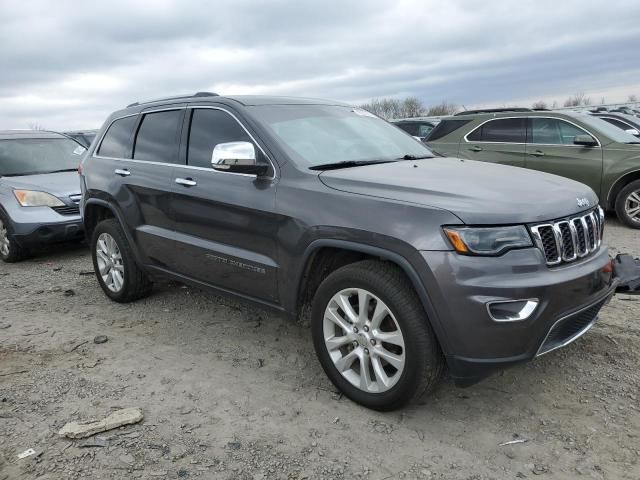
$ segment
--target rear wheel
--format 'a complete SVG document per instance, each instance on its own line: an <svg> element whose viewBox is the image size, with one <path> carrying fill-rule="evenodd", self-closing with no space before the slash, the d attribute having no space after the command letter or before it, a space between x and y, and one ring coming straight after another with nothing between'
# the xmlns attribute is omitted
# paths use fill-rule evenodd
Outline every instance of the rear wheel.
<svg viewBox="0 0 640 480"><path fill-rule="evenodd" d="M2 214L0 214L0 259L8 263L16 262L23 259L28 255L28 251L20 246L16 241L11 230L11 225L7 218Z"/></svg>
<svg viewBox="0 0 640 480"><path fill-rule="evenodd" d="M92 236L91 248L94 267L100 285L107 296L117 302L130 302L146 296L150 293L152 285L145 273L136 264L132 251L119 223L116 219L111 218L102 221L96 227Z"/></svg>
<svg viewBox="0 0 640 480"><path fill-rule="evenodd" d="M617 215L620 220L628 226L633 228L640 229L640 180L635 180L624 187L619 193L617 197L615 206Z"/></svg>
<svg viewBox="0 0 640 480"><path fill-rule="evenodd" d="M313 302L312 330L315 349L322 366L329 378L346 396L367 407L379 410L392 410L418 398L424 393L433 390L440 380L444 367L444 359L422 306L410 283L398 268L385 262L367 260L340 268L327 277L319 287Z"/></svg>

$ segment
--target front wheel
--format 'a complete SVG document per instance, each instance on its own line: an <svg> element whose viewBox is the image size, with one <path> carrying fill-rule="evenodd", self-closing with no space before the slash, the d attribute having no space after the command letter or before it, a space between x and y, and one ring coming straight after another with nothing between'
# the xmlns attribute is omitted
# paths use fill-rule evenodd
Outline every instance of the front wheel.
<svg viewBox="0 0 640 480"><path fill-rule="evenodd" d="M11 263L19 261L26 257L28 253L28 251L20 246L16 241L13 234L9 220L0 212L0 257L4 262Z"/></svg>
<svg viewBox="0 0 640 480"><path fill-rule="evenodd" d="M615 206L617 215L620 220L628 226L632 228L640 229L640 180L635 180L627 185L621 190L616 198L616 202Z"/></svg>
<svg viewBox="0 0 640 480"><path fill-rule="evenodd" d="M315 349L321 364L328 377L347 397L369 408L380 410L396 409L430 391L438 384L444 369L444 359L423 308L411 284L398 268L385 262L367 260L340 268L327 277L318 289L313 302L312 331Z"/></svg>
<svg viewBox="0 0 640 480"><path fill-rule="evenodd" d="M100 285L107 296L117 302L130 302L146 296L151 292L152 284L136 263L131 249L119 223L116 219L111 218L102 221L96 226L92 236L91 249L94 267Z"/></svg>

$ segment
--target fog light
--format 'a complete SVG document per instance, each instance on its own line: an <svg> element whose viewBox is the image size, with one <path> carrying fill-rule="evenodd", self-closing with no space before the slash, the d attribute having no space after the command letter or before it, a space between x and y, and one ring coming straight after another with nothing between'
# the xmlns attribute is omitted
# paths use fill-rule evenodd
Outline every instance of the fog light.
<svg viewBox="0 0 640 480"><path fill-rule="evenodd" d="M526 300L496 301L487 303L487 309L490 317L497 322L508 322L525 320L531 316L539 304L539 299L528 299Z"/></svg>

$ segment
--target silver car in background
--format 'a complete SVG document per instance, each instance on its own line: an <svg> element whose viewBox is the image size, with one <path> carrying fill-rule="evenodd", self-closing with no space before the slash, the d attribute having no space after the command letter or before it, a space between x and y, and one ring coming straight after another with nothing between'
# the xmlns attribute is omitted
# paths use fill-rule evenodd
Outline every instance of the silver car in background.
<svg viewBox="0 0 640 480"><path fill-rule="evenodd" d="M35 248L43 244L62 241L83 239L82 221L79 213L80 189L77 170L85 148L75 141L61 134L42 131L0 131L0 259L6 262L15 262L27 256Z"/></svg>

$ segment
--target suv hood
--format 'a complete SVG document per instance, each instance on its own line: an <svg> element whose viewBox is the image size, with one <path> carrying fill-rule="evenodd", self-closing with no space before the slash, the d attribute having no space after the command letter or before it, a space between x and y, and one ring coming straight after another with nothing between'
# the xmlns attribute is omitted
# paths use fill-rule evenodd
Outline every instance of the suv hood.
<svg viewBox="0 0 640 480"><path fill-rule="evenodd" d="M586 185L558 176L521 168L482 162L449 158L434 158L414 161L403 161L321 172L319 178L326 186L341 191L418 204L448 210L467 224L509 224L532 223L556 219L575 214L598 204L597 195ZM590 207L578 207L578 198L589 200Z"/></svg>
<svg viewBox="0 0 640 480"><path fill-rule="evenodd" d="M80 194L80 180L77 172L73 171L63 172L22 176L0 177L2 184L11 188L33 190L46 192L58 197L68 197L72 195Z"/></svg>

